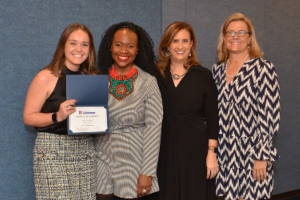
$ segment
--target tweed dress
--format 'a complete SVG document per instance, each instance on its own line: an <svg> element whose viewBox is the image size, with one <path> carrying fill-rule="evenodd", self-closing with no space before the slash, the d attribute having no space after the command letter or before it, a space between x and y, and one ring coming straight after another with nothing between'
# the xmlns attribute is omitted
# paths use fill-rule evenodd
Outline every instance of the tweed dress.
<svg viewBox="0 0 300 200"><path fill-rule="evenodd" d="M98 157L97 166L97 193L102 194L113 194L121 198L136 198L137 194L136 190L137 186L137 181L140 174L146 175L152 177L152 187L150 194L159 190L156 172L158 159L161 132L162 114L162 104L161 95L155 78L141 69L136 67L138 74L134 82L132 94L131 93L121 100L118 99L110 93L108 102L110 126L110 134L98 135L95 139L96 149Z"/></svg>
<svg viewBox="0 0 300 200"><path fill-rule="evenodd" d="M261 58L255 58L246 62L234 78L231 83L227 85L225 71L226 67L226 63L220 63L213 66L212 71L218 90L219 123L220 127L218 142L218 151L219 149L218 159L220 170L216 178L216 192L218 196L224 196L226 200L236 200L240 198L247 200L269 199L273 190L274 181L273 180L273 169L272 162L278 159L278 155L277 150L273 147L272 140L279 130L280 112L280 105L279 86L276 73L272 63ZM268 160L266 179L260 182L253 179L252 173L254 160Z"/></svg>
<svg viewBox="0 0 300 200"><path fill-rule="evenodd" d="M81 200L94 200L96 192L95 190L96 178L96 165L94 145L90 135L77 136L59 135L55 134L38 132L34 150L34 180L36 192L36 199L47 200L68 200L72 199Z"/></svg>
<svg viewBox="0 0 300 200"><path fill-rule="evenodd" d="M92 200L96 200L96 154L93 140L91 135L85 135L67 136L67 123L65 119L64 121L50 125L51 126L36 128L38 132L34 147L33 156L34 181L36 193L36 200L42 200ZM52 93L46 101L41 111L41 112L46 113L57 112L59 106L66 98L66 86L65 77L60 77ZM66 70L66 74L77 74L80 72L73 72L67 69Z"/></svg>

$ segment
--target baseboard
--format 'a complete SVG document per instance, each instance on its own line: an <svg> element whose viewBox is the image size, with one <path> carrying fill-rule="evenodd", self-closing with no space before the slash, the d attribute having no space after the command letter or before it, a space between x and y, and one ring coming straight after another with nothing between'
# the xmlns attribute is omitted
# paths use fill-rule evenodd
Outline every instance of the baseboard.
<svg viewBox="0 0 300 200"><path fill-rule="evenodd" d="M296 190L291 191L278 194L272 196L271 200L284 200L295 199L295 200L299 198L300 200L300 189Z"/></svg>

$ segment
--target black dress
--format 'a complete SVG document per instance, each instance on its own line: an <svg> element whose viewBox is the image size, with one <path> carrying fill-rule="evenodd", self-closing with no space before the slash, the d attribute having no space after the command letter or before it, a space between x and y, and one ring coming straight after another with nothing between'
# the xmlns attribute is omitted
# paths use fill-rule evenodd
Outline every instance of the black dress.
<svg viewBox="0 0 300 200"><path fill-rule="evenodd" d="M158 167L158 178L160 189L158 193L158 200L211 200L215 199L215 180L206 180L206 160L208 145L208 139L213 139L217 140L218 134L218 127L217 90L210 71L202 66L191 66L176 88L173 82L169 69L166 72L166 86L162 90L163 104L164 112L160 153Z"/></svg>

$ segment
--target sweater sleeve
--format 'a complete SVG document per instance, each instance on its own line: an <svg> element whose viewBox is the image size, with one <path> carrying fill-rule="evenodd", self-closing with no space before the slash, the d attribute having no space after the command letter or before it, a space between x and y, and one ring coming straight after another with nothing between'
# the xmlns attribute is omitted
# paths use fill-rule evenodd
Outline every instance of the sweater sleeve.
<svg viewBox="0 0 300 200"><path fill-rule="evenodd" d="M143 156L143 160L142 169L141 173L148 176L156 177L156 172L158 160L160 146L161 132L162 119L163 115L162 101L160 91L157 84L155 77L150 77L147 86L147 98L144 103L145 103L145 126L144 133Z"/></svg>

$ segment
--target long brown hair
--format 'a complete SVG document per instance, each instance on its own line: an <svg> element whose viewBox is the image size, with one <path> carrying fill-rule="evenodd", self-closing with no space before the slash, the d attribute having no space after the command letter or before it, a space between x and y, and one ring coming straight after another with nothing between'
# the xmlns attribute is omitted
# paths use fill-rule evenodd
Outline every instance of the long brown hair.
<svg viewBox="0 0 300 200"><path fill-rule="evenodd" d="M79 29L87 33L89 38L89 43L90 49L88 58L80 65L79 72L80 70L82 74L96 74L97 72L95 65L96 61L96 53L93 38L91 33L89 29L84 25L75 23L76 24L72 24L65 28L65 29L61 35L54 54L53 59L49 65L43 68L49 70L56 76L60 76L60 72L65 69L65 63L64 65L65 58L64 49L67 41L71 33Z"/></svg>
<svg viewBox="0 0 300 200"><path fill-rule="evenodd" d="M184 68L187 69L194 65L200 65L200 63L198 59L197 60L196 49L196 38L193 29L189 24L185 22L177 21L178 22L174 22L167 27L160 41L158 48L158 57L157 66L161 74L165 77L164 70L165 72L166 67L170 65L171 59L170 61L170 56L165 55L168 51L168 48L172 42L176 34L183 29L186 29L190 34L190 38L193 43L192 47L191 48L191 56L186 60L184 64Z"/></svg>
<svg viewBox="0 0 300 200"><path fill-rule="evenodd" d="M240 13L234 13L226 19L221 28L217 47L218 59L219 62L223 62L227 60L229 56L229 54L224 42L224 38L226 33L226 30L230 23L234 21L241 21L245 22L248 28L249 34L251 38L249 45L249 56L250 58L261 57L263 56L263 52L261 52L260 48L256 39L255 31L250 19L249 19L242 14Z"/></svg>

